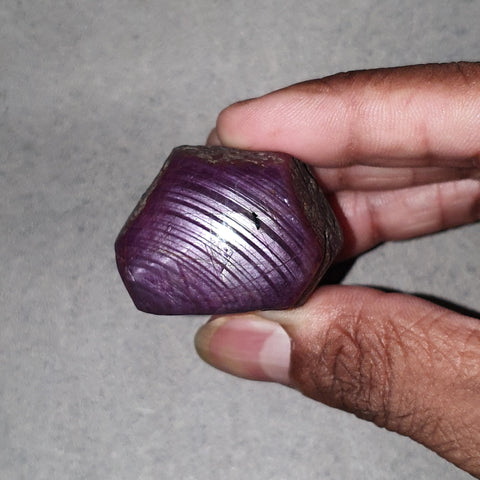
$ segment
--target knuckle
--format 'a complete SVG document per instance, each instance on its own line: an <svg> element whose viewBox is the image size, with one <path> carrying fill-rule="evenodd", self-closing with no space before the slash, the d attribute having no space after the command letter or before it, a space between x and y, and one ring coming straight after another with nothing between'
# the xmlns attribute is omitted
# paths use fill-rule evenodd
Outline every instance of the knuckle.
<svg viewBox="0 0 480 480"><path fill-rule="evenodd" d="M352 412L361 417L382 425L386 423L390 407L392 368L386 340L376 325L373 330L370 319L359 315L354 318L347 319L330 329L325 340L324 362L330 373L326 386L329 396L336 406Z"/></svg>
<svg viewBox="0 0 480 480"><path fill-rule="evenodd" d="M302 347L304 351L292 352L293 372L303 393L328 405L353 413L359 417L373 422L380 426L390 429L399 428L399 424L406 425L413 421L413 413L408 400L397 394L401 387L398 371L402 369L402 357L406 357L406 349L402 337L402 333L388 315L379 315L378 308L371 308L372 302L379 301L379 298L370 298L354 312L335 313L335 319L314 338L310 338L308 346ZM376 295L382 296L387 294L376 292Z"/></svg>

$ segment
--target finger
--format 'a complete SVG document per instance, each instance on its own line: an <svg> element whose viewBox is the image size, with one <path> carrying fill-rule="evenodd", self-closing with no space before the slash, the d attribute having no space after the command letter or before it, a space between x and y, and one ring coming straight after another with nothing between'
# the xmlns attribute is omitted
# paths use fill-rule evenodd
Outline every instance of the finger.
<svg viewBox="0 0 480 480"><path fill-rule="evenodd" d="M255 99L234 104L220 113L217 122L217 134L223 145L254 150L274 150L287 152L313 165L326 167L345 166L356 163L379 166L433 166L479 167L480 138L478 134L480 130L480 63L455 63L353 72L298 84Z"/></svg>
<svg viewBox="0 0 480 480"><path fill-rule="evenodd" d="M357 165L347 167L333 168L316 168L315 173L324 191L333 192L344 190L370 191L375 190L388 190L405 188L413 186L444 182L469 178L480 179L480 169L474 168L423 167L414 167L394 168Z"/></svg>
<svg viewBox="0 0 480 480"><path fill-rule="evenodd" d="M344 232L344 245L339 259L354 256L367 250L382 242L394 240L405 240L480 220L480 180L462 180L460 181L443 183L382 192L360 192L344 191L328 197Z"/></svg>
<svg viewBox="0 0 480 480"><path fill-rule="evenodd" d="M291 311L261 312L214 319L198 331L196 338L197 350L203 359L217 368L244 378L278 382L294 387L306 395L327 405L345 410L385 428L413 438L472 474L480 475L480 409L480 323L417 298L398 294L387 294L364 287L323 287L302 307Z"/></svg>

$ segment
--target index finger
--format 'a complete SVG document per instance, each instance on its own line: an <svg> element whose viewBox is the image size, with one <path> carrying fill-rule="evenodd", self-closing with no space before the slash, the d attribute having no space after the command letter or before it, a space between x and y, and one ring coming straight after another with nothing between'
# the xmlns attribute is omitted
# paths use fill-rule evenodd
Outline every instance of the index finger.
<svg viewBox="0 0 480 480"><path fill-rule="evenodd" d="M258 98L234 104L222 111L218 117L216 133L223 145L254 150L274 150L289 153L314 166L336 167L356 164L395 167L420 166L446 166L468 168L480 166L480 63L453 63L412 66L345 73L293 85Z"/></svg>

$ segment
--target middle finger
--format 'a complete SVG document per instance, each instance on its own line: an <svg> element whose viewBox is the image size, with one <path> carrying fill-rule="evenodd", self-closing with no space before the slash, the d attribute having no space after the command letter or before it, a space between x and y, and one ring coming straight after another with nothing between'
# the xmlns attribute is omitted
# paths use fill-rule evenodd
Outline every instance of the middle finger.
<svg viewBox="0 0 480 480"><path fill-rule="evenodd" d="M399 189L416 186L465 179L480 179L480 168L422 167L382 167L359 165L335 168L315 168L314 172L322 188L327 192L335 192L345 190L367 191Z"/></svg>

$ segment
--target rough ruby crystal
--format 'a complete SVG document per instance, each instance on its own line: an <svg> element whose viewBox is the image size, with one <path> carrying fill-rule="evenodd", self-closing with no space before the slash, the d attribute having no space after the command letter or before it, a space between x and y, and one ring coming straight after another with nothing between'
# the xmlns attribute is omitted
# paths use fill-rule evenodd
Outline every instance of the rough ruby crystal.
<svg viewBox="0 0 480 480"><path fill-rule="evenodd" d="M342 244L342 233L330 207L307 166L291 156L282 153L245 151L221 147L183 146L174 149L161 171L133 211L119 235L115 245L117 265L124 284L138 309L155 314L218 314L273 309L286 309L302 304L315 287L337 254Z"/></svg>

